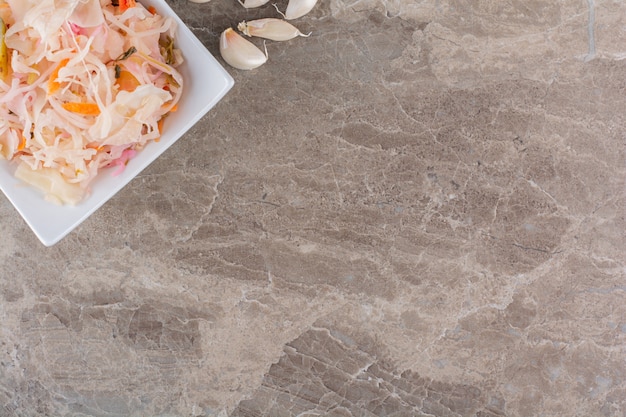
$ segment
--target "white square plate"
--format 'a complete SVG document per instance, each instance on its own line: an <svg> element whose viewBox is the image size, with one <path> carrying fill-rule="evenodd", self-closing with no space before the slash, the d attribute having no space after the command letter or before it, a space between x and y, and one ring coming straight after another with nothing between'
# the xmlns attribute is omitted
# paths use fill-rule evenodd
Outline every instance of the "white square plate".
<svg viewBox="0 0 626 417"><path fill-rule="evenodd" d="M212 107L216 105L233 86L234 80L174 12L164 0L140 0L145 7L154 6L161 15L172 17L177 23L176 45L182 52L185 62L178 68L184 78L184 91L179 103L179 110L169 115L165 123L164 130L159 142L149 144L130 161L124 171L119 175L114 177L110 174L116 168L103 170L91 184L91 193L86 199L75 206L59 206L45 201L41 192L22 183L13 176L15 164L0 160L0 188L43 244L49 246L55 244L69 233L112 197L199 121Z"/></svg>

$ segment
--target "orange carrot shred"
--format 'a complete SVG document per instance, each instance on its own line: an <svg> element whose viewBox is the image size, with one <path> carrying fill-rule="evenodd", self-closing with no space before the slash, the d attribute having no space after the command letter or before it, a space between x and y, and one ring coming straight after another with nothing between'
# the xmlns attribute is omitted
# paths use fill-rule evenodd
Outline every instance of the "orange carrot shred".
<svg viewBox="0 0 626 417"><path fill-rule="evenodd" d="M119 5L120 11L122 11L123 12L132 7L135 7L136 5L136 1L134 0L121 0L119 1Z"/></svg>
<svg viewBox="0 0 626 417"><path fill-rule="evenodd" d="M22 135L20 142L18 145L17 150L20 151L25 149L26 141L26 140L25 136Z"/></svg>
<svg viewBox="0 0 626 417"><path fill-rule="evenodd" d="M156 15L157 13L157 11L155 7L154 6L150 6L146 9L153 15Z"/></svg>
<svg viewBox="0 0 626 417"><path fill-rule="evenodd" d="M96 116L100 114L100 110L99 106L95 103L68 102L61 105L66 110L71 112L80 114L85 115L92 115Z"/></svg>
<svg viewBox="0 0 626 417"><path fill-rule="evenodd" d="M157 125L160 134L164 133L163 132L163 129L165 117L163 117L158 120ZM157 141L159 140L154 140Z"/></svg>
<svg viewBox="0 0 626 417"><path fill-rule="evenodd" d="M55 93L61 86L61 84L60 83L56 81L59 75L59 73L60 69L66 66L69 61L69 58L66 58L59 62L59 63L52 73L49 79L48 84L48 92L51 94Z"/></svg>

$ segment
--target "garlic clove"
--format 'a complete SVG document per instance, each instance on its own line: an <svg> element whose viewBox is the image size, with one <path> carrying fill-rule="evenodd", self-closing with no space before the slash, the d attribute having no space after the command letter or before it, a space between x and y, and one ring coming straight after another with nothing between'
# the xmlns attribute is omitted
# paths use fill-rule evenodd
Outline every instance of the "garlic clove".
<svg viewBox="0 0 626 417"><path fill-rule="evenodd" d="M286 10L284 14L274 5L279 13L287 20L292 20L303 16L308 13L314 8L318 1L319 0L289 0Z"/></svg>
<svg viewBox="0 0 626 417"><path fill-rule="evenodd" d="M241 5L245 8L254 8L259 7L269 2L269 0L238 0Z"/></svg>
<svg viewBox="0 0 626 417"><path fill-rule="evenodd" d="M302 33L294 26L285 20L273 18L264 18L247 22L243 20L237 27L239 31L248 36L254 36L276 41L284 41L292 39L298 36L308 37L310 33L306 35Z"/></svg>
<svg viewBox="0 0 626 417"><path fill-rule="evenodd" d="M252 43L236 32L232 28L228 28L222 32L220 39L220 52L223 59L230 65L235 68L243 70L250 70L258 67L264 64L268 60L267 51L263 52Z"/></svg>

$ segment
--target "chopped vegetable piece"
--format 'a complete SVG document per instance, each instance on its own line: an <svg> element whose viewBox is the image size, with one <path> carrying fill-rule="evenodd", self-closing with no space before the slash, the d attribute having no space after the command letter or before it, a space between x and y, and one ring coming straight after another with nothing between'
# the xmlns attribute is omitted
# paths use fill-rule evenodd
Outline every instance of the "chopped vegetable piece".
<svg viewBox="0 0 626 417"><path fill-rule="evenodd" d="M58 78L60 69L66 66L69 62L69 58L61 60L51 75L48 82L48 93L53 94L60 89L61 85L57 80Z"/></svg>
<svg viewBox="0 0 626 417"><path fill-rule="evenodd" d="M125 91L132 92L141 84L134 75L130 72L126 70L122 70L120 69L118 77L116 73L116 83L120 89Z"/></svg>
<svg viewBox="0 0 626 417"><path fill-rule="evenodd" d="M9 62L9 56L7 48L5 41L5 36L7 27L3 19L0 18L0 77L2 80L6 80L8 76L10 67Z"/></svg>
<svg viewBox="0 0 626 417"><path fill-rule="evenodd" d="M28 73L27 82L27 84L31 85L36 82L36 81L38 77L39 76L35 73L32 72Z"/></svg>
<svg viewBox="0 0 626 417"><path fill-rule="evenodd" d="M63 108L71 112L86 115L100 115L100 110L99 106L95 103L68 102L61 104Z"/></svg>
<svg viewBox="0 0 626 417"><path fill-rule="evenodd" d="M127 59L138 50L135 48L137 47L131 46L128 50L119 56L116 60L117 61L125 60Z"/></svg>
<svg viewBox="0 0 626 417"><path fill-rule="evenodd" d="M119 166L112 174L112 176L117 176L122 173L130 160L132 158L136 155L136 151L132 149L125 149L122 153L118 159L111 162L111 166Z"/></svg>
<svg viewBox="0 0 626 417"><path fill-rule="evenodd" d="M121 12L125 11L130 8L136 6L136 1L134 0L119 0L119 7Z"/></svg>
<svg viewBox="0 0 626 417"><path fill-rule="evenodd" d="M172 37L167 36L162 38L159 42L161 53L164 58L166 63L172 65L174 64L176 60L174 50L174 43Z"/></svg>
<svg viewBox="0 0 626 417"><path fill-rule="evenodd" d="M157 123L158 129L160 134L162 134L163 130L164 122L165 121L165 117L162 117Z"/></svg>

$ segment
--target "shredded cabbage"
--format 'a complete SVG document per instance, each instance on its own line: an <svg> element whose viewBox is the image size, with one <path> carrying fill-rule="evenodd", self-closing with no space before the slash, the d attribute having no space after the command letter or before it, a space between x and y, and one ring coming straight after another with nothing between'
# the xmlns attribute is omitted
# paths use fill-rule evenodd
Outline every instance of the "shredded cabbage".
<svg viewBox="0 0 626 417"><path fill-rule="evenodd" d="M108 0L0 0L0 17L6 30L0 44L0 157L17 163L15 177L43 191L47 200L62 204L77 204L89 194L90 184L103 167L118 166L113 174L118 175L130 158L152 141L158 140L164 119L170 111L175 111L182 92L183 80L176 68L183 60L181 53L174 46L175 21L132 1L119 2Z"/></svg>

